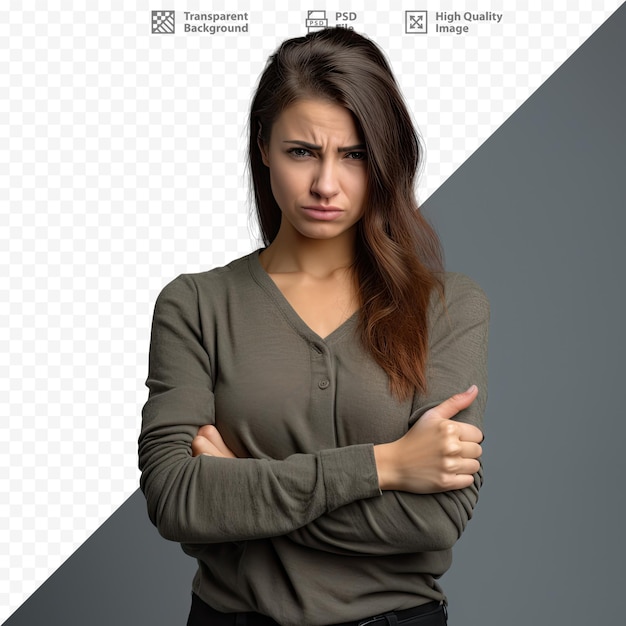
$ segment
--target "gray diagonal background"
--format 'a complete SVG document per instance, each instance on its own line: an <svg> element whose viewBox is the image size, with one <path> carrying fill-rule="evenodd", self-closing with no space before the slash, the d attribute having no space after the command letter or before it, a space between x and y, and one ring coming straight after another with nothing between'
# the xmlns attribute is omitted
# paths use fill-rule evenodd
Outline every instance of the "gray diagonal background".
<svg viewBox="0 0 626 626"><path fill-rule="evenodd" d="M474 521L457 546L454 566L443 582L450 597L450 626L480 624L484 626L552 624L616 623L621 612L624 500L623 444L626 434L621 388L626 348L624 324L625 215L626 139L626 4L617 11L428 201L425 207L444 239L449 268L470 274L484 287L492 303L490 383L485 460L487 480ZM6 622L6 626L146 624L161 626L185 623L194 564L176 546L159 538L147 519L142 495L138 491Z"/></svg>

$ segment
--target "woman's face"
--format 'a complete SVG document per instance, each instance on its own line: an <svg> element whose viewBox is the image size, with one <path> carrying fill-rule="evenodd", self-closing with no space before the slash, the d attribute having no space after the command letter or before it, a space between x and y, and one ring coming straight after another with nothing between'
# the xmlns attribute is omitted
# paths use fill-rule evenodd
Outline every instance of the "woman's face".
<svg viewBox="0 0 626 626"><path fill-rule="evenodd" d="M292 228L303 236L316 239L329 239L353 232L356 224L363 215L367 185L367 154L363 139L358 130L352 114L343 106L321 99L298 100L282 112L273 125L269 144L260 144L263 161L270 171L271 188L275 199L282 212L281 228Z"/></svg>

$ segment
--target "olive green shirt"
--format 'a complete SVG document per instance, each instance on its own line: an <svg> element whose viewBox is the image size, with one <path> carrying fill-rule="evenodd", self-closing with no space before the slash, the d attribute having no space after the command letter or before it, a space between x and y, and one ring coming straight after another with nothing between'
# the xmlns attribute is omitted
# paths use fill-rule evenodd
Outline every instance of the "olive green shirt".
<svg viewBox="0 0 626 626"><path fill-rule="evenodd" d="M451 549L471 517L482 481L482 469L468 489L429 495L379 490L372 444L397 440L429 408L474 383L480 388L476 401L455 418L481 426L486 399L488 303L481 289L463 274L445 274L446 307L434 296L429 313L428 394L400 402L390 394L387 376L364 349L356 333L357 313L324 339L304 324L258 261L258 251L213 271L178 277L162 290L154 310L148 380L149 398L144 407L139 446L140 479L151 519L165 538L182 543L184 551L199 561L193 589L206 603L223 612L258 611L286 626L333 624L446 599L436 581L451 565ZM214 423L238 459L191 455L191 442L200 426Z"/></svg>

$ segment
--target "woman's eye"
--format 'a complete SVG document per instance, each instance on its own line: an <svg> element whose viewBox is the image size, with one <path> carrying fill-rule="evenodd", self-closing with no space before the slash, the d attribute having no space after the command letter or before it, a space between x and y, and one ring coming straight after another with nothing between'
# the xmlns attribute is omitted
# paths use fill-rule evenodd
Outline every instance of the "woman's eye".
<svg viewBox="0 0 626 626"><path fill-rule="evenodd" d="M365 160L367 157L367 153L363 151L355 151L353 152L347 153L346 157L349 159L354 160Z"/></svg>
<svg viewBox="0 0 626 626"><path fill-rule="evenodd" d="M292 148L287 152L290 154L296 157L300 158L310 156L310 151L304 148Z"/></svg>

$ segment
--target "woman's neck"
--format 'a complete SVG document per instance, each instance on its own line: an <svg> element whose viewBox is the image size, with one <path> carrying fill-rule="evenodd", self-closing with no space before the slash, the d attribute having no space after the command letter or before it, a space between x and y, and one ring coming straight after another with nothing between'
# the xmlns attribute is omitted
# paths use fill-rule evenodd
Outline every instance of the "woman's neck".
<svg viewBox="0 0 626 626"><path fill-rule="evenodd" d="M345 271L353 264L355 256L355 228L343 233L339 236L331 239L314 239L303 236L294 229L281 227L275 239L260 255L261 264L268 273L283 273L300 272L319 278L326 278L339 271Z"/></svg>

